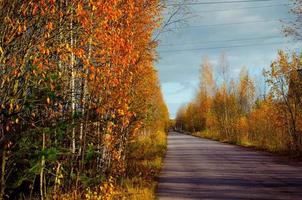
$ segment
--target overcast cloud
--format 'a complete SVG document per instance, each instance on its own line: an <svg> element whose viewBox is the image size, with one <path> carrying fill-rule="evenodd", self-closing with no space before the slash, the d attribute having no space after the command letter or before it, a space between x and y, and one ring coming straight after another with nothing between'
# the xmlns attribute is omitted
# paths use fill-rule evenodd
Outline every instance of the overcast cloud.
<svg viewBox="0 0 302 200"><path fill-rule="evenodd" d="M293 50L298 51L299 44L290 42L289 38L284 38L281 32L282 28L282 24L279 20L288 20L293 17L289 13L290 4L289 0L274 0L265 2L199 5L193 5L189 7L192 17L185 24L177 25L178 28L160 35L160 44L158 50L160 58L156 65L158 69L164 97L169 109L170 117L174 118L179 107L188 102L194 97L199 83L199 68L203 57L208 56L213 64L217 64L221 52L224 51L227 55L231 70L231 76L236 77L243 66L247 67L253 76L259 76L263 68L268 68L272 60L275 59L278 49ZM209 0L198 0L197 2L212 2ZM222 1L230 1L228 0L219 0ZM187 51L179 51L185 49Z"/></svg>

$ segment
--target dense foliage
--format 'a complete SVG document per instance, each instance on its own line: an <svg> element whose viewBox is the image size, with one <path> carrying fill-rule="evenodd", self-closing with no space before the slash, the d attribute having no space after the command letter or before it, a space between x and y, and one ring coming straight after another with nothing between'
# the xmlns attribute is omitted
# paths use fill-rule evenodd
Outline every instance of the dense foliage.
<svg viewBox="0 0 302 200"><path fill-rule="evenodd" d="M201 67L201 83L198 94L193 101L179 110L176 120L176 127L199 135L248 146L253 146L271 151L284 152L298 154L302 154L302 73L301 69L302 59L302 55L290 55L280 51L276 60L272 62L270 69L264 73L269 90L262 95L257 94L254 80L250 76L247 70L243 68L237 81L227 79L228 64L221 62L219 66L222 78L215 81L212 65L206 59Z"/></svg>
<svg viewBox="0 0 302 200"><path fill-rule="evenodd" d="M85 188L97 186L109 179L117 180L125 175L127 168L126 161L129 142L136 139L143 130L163 130L168 120L168 114L161 94L156 72L153 67L156 43L152 39L153 31L159 26L162 3L157 0L46 0L1 0L0 5L0 138L1 160L1 184L0 199L13 199L34 197L60 199L67 193L67 198L83 199Z"/></svg>

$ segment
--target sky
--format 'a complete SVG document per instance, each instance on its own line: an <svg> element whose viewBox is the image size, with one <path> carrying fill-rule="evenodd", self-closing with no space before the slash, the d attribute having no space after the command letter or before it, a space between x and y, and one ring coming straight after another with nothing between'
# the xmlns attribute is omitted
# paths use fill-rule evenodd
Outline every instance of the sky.
<svg viewBox="0 0 302 200"><path fill-rule="evenodd" d="M159 58L155 65L158 71L162 90L165 101L169 109L170 118L175 118L178 109L194 98L199 84L199 72L200 66L204 57L208 57L213 65L217 65L220 56L223 51L226 54L230 68L230 76L236 79L242 67L246 67L254 78L256 83L260 81L263 68L268 69L272 61L277 58L277 53L279 49L290 51L298 51L300 44L289 38L285 38L282 32L282 27L293 18L289 11L293 4L288 0L194 0L185 0L186 6L182 8L178 15L174 16L174 21L182 20L176 23L172 23L159 37L159 46L157 50ZM171 0L165 11L165 20L169 19L170 13L175 9L171 4L177 2Z"/></svg>

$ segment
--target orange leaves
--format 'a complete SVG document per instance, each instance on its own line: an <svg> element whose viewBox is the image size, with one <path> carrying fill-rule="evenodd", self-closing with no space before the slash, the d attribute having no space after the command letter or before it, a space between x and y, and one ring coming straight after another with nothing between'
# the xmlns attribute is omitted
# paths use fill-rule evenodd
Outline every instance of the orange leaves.
<svg viewBox="0 0 302 200"><path fill-rule="evenodd" d="M112 86L115 87L119 85L120 81L118 78L114 77L113 77L111 81Z"/></svg>
<svg viewBox="0 0 302 200"><path fill-rule="evenodd" d="M34 4L32 11L32 15L36 15L38 10L38 5L36 4Z"/></svg>
<svg viewBox="0 0 302 200"><path fill-rule="evenodd" d="M89 69L91 73L95 73L95 67L94 66L90 66Z"/></svg>
<svg viewBox="0 0 302 200"><path fill-rule="evenodd" d="M40 45L39 43L38 49L39 47L39 53L42 54L40 60L39 58L40 62L42 59L42 55L49 56L50 54L50 49L46 47L44 42L43 41ZM37 58L34 58L34 63L36 63L37 62Z"/></svg>
<svg viewBox="0 0 302 200"><path fill-rule="evenodd" d="M79 58L84 59L85 53L86 52L82 49L78 49L75 51L75 55Z"/></svg>
<svg viewBox="0 0 302 200"><path fill-rule="evenodd" d="M53 31L53 23L52 22L48 22L46 26L47 29L51 31L52 29Z"/></svg>
<svg viewBox="0 0 302 200"><path fill-rule="evenodd" d="M89 80L91 80L91 81L95 79L95 75L93 74L89 74Z"/></svg>
<svg viewBox="0 0 302 200"><path fill-rule="evenodd" d="M33 1L20 1L14 6L4 6L6 15L2 20L10 32L4 35L4 45L0 47L0 56L4 55L8 68L4 70L9 72L4 78L0 77L0 92L9 96L8 101L0 95L0 102L10 102L0 106L14 116L2 127L13 134L19 134L20 138L39 135L37 144L49 148L56 140L56 148L61 149L75 148L81 159L70 159L76 173L80 172L77 166L81 166L82 171L91 171L91 177L98 173L94 164L102 165L110 162L111 169L104 167L104 171L116 175L119 169L123 169L125 149L129 139L137 129L148 123L153 125L156 129L163 126L161 121L167 118L167 112L161 95L156 72L153 68L154 52L155 45L149 45L152 38L152 33L155 28L157 1L108 0L104 1L91 0L87 1L76 1L37 0ZM55 172L51 166L68 163L70 155L58 156L53 164L50 160L45 163L45 168L50 169L49 173L45 173L45 177L52 183L57 183L49 174ZM50 128L48 132L56 134L46 134L46 139L40 137L39 132ZM106 156L102 155L103 146L107 147ZM4 0L5 3L12 3L8 0Z"/></svg>
<svg viewBox="0 0 302 200"><path fill-rule="evenodd" d="M83 14L83 7L81 3L78 3L76 11L77 15L79 15L79 16Z"/></svg>

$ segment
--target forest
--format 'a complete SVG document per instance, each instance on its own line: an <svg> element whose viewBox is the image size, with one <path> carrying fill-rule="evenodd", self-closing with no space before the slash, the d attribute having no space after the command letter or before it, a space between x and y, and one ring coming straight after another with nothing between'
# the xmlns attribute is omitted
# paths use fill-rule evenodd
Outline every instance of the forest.
<svg viewBox="0 0 302 200"><path fill-rule="evenodd" d="M162 96L157 73L153 65L157 55L155 49L158 43L153 38L154 31L160 26L163 3L158 0L108 0L104 1L88 0L0 0L0 135L1 181L0 199L137 199L148 198L153 195L153 180L161 165L161 160L165 147L165 131L168 121L168 112Z"/></svg>
<svg viewBox="0 0 302 200"><path fill-rule="evenodd" d="M301 71L302 58L302 54L290 54L283 51L280 51L276 60L272 62L270 69L263 71L262 83L258 80L257 85L245 66L242 68L238 78L234 79L230 77L229 65L225 54L221 54L219 63L216 69L216 76L213 65L208 58L204 58L200 70L200 85L195 99L187 105L184 106L178 111L175 125L178 130L186 131L192 133L197 136L205 137L236 144L253 147L279 153L293 154L298 156L302 154L302 82L302 69Z"/></svg>
<svg viewBox="0 0 302 200"><path fill-rule="evenodd" d="M177 116L175 121L177 130L188 132L196 136L209 138L277 153L298 156L302 156L302 54L294 51L278 50L277 57L271 63L269 67L262 66L262 75L255 78L251 76L247 67L242 67L240 72L237 76L232 71L226 53L222 52L219 60L217 64L213 65L207 57L204 57L200 67L199 86L194 99L189 103L181 107L178 111ZM298 42L302 40L301 29L302 2L299 0L288 1L294 5L289 11L293 18L289 21L283 23L282 32L284 36L293 41Z"/></svg>
<svg viewBox="0 0 302 200"><path fill-rule="evenodd" d="M0 200L55 199L65 200L72 199L103 200L120 199L147 200L156 199L157 181L162 165L167 146L167 133L171 125L168 109L164 101L158 74L155 66L160 57L159 37L161 33L182 28L191 6L211 4L211 2L180 1L150 0L0 0L0 162L1 166L0 181ZM195 135L272 152L302 157L302 53L280 50L268 69L263 66L263 76L254 79L247 67L243 67L238 76L234 76L226 53L222 53L217 65L208 58L204 56L200 69L200 83L194 99L178 111L175 121L175 129ZM292 0L294 7L290 12L297 18L284 26L283 34L297 42L302 40L301 0ZM232 1L219 3L235 3Z"/></svg>

